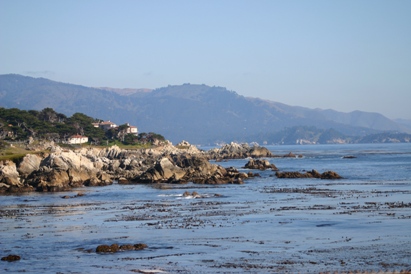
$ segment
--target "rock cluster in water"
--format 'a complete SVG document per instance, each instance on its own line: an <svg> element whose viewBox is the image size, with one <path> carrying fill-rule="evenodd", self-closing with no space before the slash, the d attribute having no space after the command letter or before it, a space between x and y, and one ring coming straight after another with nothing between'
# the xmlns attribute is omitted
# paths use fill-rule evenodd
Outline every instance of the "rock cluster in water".
<svg viewBox="0 0 411 274"><path fill-rule="evenodd" d="M329 179L339 179L343 178L340 175L333 171L327 171L323 173L319 173L319 172L313 169L314 170L303 172L305 173L297 172L281 172L277 171L275 175L279 178L310 178Z"/></svg>
<svg viewBox="0 0 411 274"><path fill-rule="evenodd" d="M115 253L121 251L125 251L142 250L148 247L147 245L142 243L137 243L139 244L130 244L120 245L116 244L106 245L99 245L96 249L96 253Z"/></svg>
<svg viewBox="0 0 411 274"><path fill-rule="evenodd" d="M242 184L244 179L256 176L257 174L240 172L234 167L225 168L219 165L212 163L208 160L237 159L251 157L252 159L246 164L245 168L262 170L267 169L278 170L275 165L266 160L253 158L270 157L275 157L267 148L245 144L232 143L219 148L203 151L185 141L174 146L168 141L165 145L146 149L139 149L133 150L121 149L117 146L105 148L85 147L76 150L66 149L51 143L37 149L37 153L25 155L22 160L16 163L10 160L0 161L0 193L17 193L35 191L50 192L65 191L75 187L88 186L104 186L112 184L115 179L121 184L140 183L152 184L163 183L183 183L192 182L200 184ZM302 175L282 172L277 174L278 178L291 177L311 177L327 179L336 179L338 175L331 172L320 174L309 172Z"/></svg>
<svg viewBox="0 0 411 274"><path fill-rule="evenodd" d="M211 149L207 154L210 160L211 159L219 161L225 159L243 159L249 157L255 158L266 157L275 157L267 148L258 146L250 146L247 144L238 144L232 142L232 143L225 145L220 148Z"/></svg>
<svg viewBox="0 0 411 274"><path fill-rule="evenodd" d="M278 169L275 165L270 163L268 160L262 159L250 159L246 165L245 164L244 168L251 169L256 169L263 170L270 169L275 171L279 170Z"/></svg>
<svg viewBox="0 0 411 274"><path fill-rule="evenodd" d="M209 184L242 183L242 179L247 178L247 174L240 172L234 168L225 168L209 162L210 159L234 157L232 158L241 158L247 155L271 155L266 148L253 147L233 143L220 149L214 149L208 152L202 151L185 141L184 141L174 146L169 142L164 145L147 149L139 149L133 150L121 149L117 146L105 148L90 147L74 150L66 149L52 143L47 143L37 149L37 153L28 154L20 161L16 163L10 160L0 161L0 193L17 193L35 191L52 192L69 190L74 187L87 186L104 186L112 184L114 179L121 183L180 183L191 182Z"/></svg>

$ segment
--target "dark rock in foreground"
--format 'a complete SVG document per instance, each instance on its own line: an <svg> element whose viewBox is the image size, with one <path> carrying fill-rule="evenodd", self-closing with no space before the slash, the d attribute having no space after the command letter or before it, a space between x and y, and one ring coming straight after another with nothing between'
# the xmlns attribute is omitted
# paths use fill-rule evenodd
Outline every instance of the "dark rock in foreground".
<svg viewBox="0 0 411 274"><path fill-rule="evenodd" d="M327 171L321 174L317 171L313 169L312 171L308 171L304 173L296 172L281 172L277 171L275 175L279 178L311 178L330 179L343 179L340 175L333 171Z"/></svg>
<svg viewBox="0 0 411 274"><path fill-rule="evenodd" d="M133 244L127 244L119 246L118 244L106 245L99 245L96 249L96 253L115 253L121 251L125 251L142 250L148 247L147 245L142 243L131 245Z"/></svg>
<svg viewBox="0 0 411 274"><path fill-rule="evenodd" d="M17 255L9 255L5 257L2 257L1 259L2 261L6 261L10 262L17 261L21 259L21 257Z"/></svg>

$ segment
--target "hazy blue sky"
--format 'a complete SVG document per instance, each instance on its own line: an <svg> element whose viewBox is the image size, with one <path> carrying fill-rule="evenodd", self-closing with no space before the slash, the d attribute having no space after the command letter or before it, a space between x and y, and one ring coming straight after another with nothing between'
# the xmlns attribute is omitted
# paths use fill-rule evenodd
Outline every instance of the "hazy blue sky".
<svg viewBox="0 0 411 274"><path fill-rule="evenodd" d="M231 1L227 0L185 1L148 1L60 0L42 1L0 0L0 74L14 73L95 87L105 86L121 88L157 88L169 85L188 83L221 86L245 96L258 97L288 104L314 108L333 109L346 112L357 110L379 112L390 118L411 118L411 0L278 1Z"/></svg>

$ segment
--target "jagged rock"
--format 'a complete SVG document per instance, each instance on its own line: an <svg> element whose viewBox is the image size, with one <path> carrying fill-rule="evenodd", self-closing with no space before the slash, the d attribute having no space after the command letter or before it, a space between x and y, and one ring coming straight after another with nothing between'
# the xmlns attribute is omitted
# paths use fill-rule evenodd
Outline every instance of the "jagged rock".
<svg viewBox="0 0 411 274"><path fill-rule="evenodd" d="M232 142L232 143L226 145L220 148L216 148L211 150L207 152L209 159L219 160L224 159L241 159L249 157L255 157L253 158L264 157L275 157L267 148L255 146L251 147L247 144L240 144Z"/></svg>
<svg viewBox="0 0 411 274"><path fill-rule="evenodd" d="M87 186L105 186L113 184L113 180L109 174L102 172L98 172L96 175L84 181L84 185Z"/></svg>
<svg viewBox="0 0 411 274"><path fill-rule="evenodd" d="M50 171L42 174L35 174L33 180L29 183L38 191L46 192L50 192L65 191L71 189L69 176L67 172L59 170L51 169Z"/></svg>
<svg viewBox="0 0 411 274"><path fill-rule="evenodd" d="M0 164L0 182L3 182L10 186L22 187L22 183L20 182L20 178L14 162L7 160L3 162L1 166Z"/></svg>
<svg viewBox="0 0 411 274"><path fill-rule="evenodd" d="M235 183L242 183L238 178L246 178L247 174L238 172L238 170L231 168L226 169L220 166L213 164L211 164L205 156L197 154L192 155L190 154L176 154L169 157L164 157L155 164L154 167L150 168L140 176L137 176L134 180L135 182L144 183L160 183L164 182L171 183L181 183L192 182L202 184L212 184Z"/></svg>
<svg viewBox="0 0 411 274"><path fill-rule="evenodd" d="M196 146L192 145L188 142L184 140L183 140L175 146L177 148L181 150L185 150L185 152L192 153L200 153L200 151Z"/></svg>
<svg viewBox="0 0 411 274"><path fill-rule="evenodd" d="M271 169L275 171L279 169L275 166L276 165L270 163L268 160L258 159L250 159L244 167L244 168L251 169L257 169L262 170Z"/></svg>
<svg viewBox="0 0 411 274"><path fill-rule="evenodd" d="M101 151L99 155L110 159L118 159L120 154L121 154L122 150L116 145L115 145Z"/></svg>
<svg viewBox="0 0 411 274"><path fill-rule="evenodd" d="M41 157L37 155L33 154L28 154L24 156L17 169L21 177L26 177L33 172L39 169L41 162Z"/></svg>
<svg viewBox="0 0 411 274"><path fill-rule="evenodd" d="M156 162L154 166L150 168L140 176L138 177L137 181L144 183L151 183L155 182L156 183L168 181L171 177L175 180L179 180L185 176L186 171L173 163L168 157L164 157Z"/></svg>

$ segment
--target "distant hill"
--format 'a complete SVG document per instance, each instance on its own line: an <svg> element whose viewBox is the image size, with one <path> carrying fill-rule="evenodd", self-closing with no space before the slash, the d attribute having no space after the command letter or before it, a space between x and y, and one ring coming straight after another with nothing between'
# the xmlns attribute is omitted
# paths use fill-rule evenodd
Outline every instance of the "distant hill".
<svg viewBox="0 0 411 274"><path fill-rule="evenodd" d="M294 126L296 127L287 128L275 133L268 133L256 135L252 139L261 144L275 144L284 145L307 144L338 144L361 143L411 143L411 134L395 132L385 132L370 134L363 136L348 136L331 128L329 129L320 129L313 126Z"/></svg>
<svg viewBox="0 0 411 274"><path fill-rule="evenodd" d="M148 92L152 91L152 89L143 88L141 89L123 88L122 89L120 88L100 87L97 89L100 89L114 92L119 94L120 95L126 95L124 96L130 95L135 93Z"/></svg>
<svg viewBox="0 0 411 274"><path fill-rule="evenodd" d="M311 126L323 130L333 129L341 134L349 136L363 136L388 131L411 132L410 128L403 124L399 124L377 113L372 113L357 111L349 113L343 113L332 110L324 110L290 106L280 103L254 98L248 98L222 87L212 87L205 85L196 85L188 84L164 87L147 92L138 91L125 93L111 88L91 88L78 85L57 82L42 78L35 78L11 74L9 75L0 75L0 106L7 108L15 107L26 110L34 109L39 110L50 107L57 111L69 116L77 112L85 113L90 116L113 121L118 124L129 123L138 126L140 131L149 132L158 132L175 143L184 139L194 144L209 144L217 142L242 141L252 142L258 136L277 133L286 128L298 126Z"/></svg>
<svg viewBox="0 0 411 274"><path fill-rule="evenodd" d="M395 119L394 121L398 124L406 127L411 128L411 120L407 119Z"/></svg>

